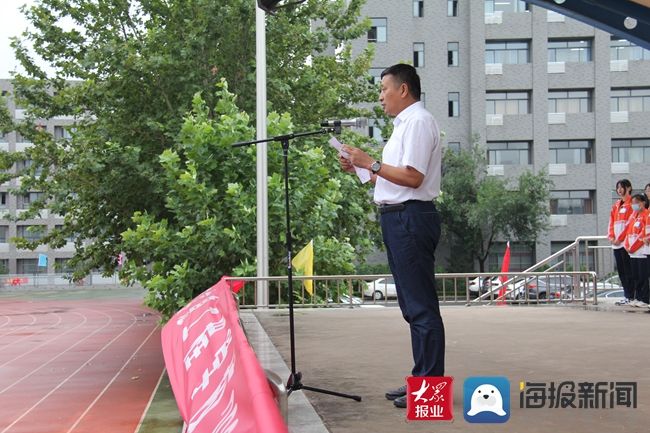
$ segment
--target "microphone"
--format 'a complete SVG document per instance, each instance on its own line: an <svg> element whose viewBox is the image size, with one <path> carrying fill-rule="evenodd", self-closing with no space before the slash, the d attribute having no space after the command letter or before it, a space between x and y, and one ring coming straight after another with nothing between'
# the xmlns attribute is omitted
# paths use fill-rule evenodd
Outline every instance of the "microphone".
<svg viewBox="0 0 650 433"><path fill-rule="evenodd" d="M360 117L360 118L347 119L333 120L328 120L321 122L321 127L346 127L361 128L365 129L368 124L367 118Z"/></svg>

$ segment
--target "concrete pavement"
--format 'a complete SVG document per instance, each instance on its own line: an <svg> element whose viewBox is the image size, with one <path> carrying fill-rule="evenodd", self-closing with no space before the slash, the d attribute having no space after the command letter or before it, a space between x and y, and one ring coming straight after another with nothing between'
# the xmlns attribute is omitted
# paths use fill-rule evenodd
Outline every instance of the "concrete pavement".
<svg viewBox="0 0 650 433"><path fill-rule="evenodd" d="M305 391L306 395L331 433L388 432L520 432L539 433L562 432L588 433L647 432L650 426L650 313L638 311L597 311L565 306L520 307L516 306L473 307L443 307L447 341L446 373L454 377L454 421L450 423L426 422L405 422L405 411L394 408L383 396L386 390L402 384L412 365L408 328L397 308L315 309L296 309L297 351L297 367L302 372L304 384L336 391L360 394L363 398L362 403ZM519 381L559 382L564 381L634 381L638 383L637 408L591 409L523 409L519 407ZM463 380L470 376L506 376L511 382L512 414L506 424L470 424L463 419L462 396ZM254 312L286 362L289 358L288 313L285 309Z"/></svg>

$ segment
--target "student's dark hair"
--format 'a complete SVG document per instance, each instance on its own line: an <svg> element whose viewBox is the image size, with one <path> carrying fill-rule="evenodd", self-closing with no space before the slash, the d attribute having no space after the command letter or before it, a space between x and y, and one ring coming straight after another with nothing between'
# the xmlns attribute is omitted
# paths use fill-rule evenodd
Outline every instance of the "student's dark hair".
<svg viewBox="0 0 650 433"><path fill-rule="evenodd" d="M381 76L382 80L387 75L393 76L399 84L406 83L412 97L419 101L421 97L421 86L420 79L414 66L406 64L397 64L392 66L391 66L382 71Z"/></svg>
<svg viewBox="0 0 650 433"><path fill-rule="evenodd" d="M649 183L645 185L644 190L648 188L649 186L650 188L650 183Z"/></svg>
<svg viewBox="0 0 650 433"><path fill-rule="evenodd" d="M630 181L627 179L622 179L616 182L616 190L620 186L624 187L626 189L632 189L632 185Z"/></svg>
<svg viewBox="0 0 650 433"><path fill-rule="evenodd" d="M646 197L646 195L642 193L640 193L632 196L632 199L636 199L636 200L641 202L644 203L645 208L648 209L650 203L649 202L648 197Z"/></svg>

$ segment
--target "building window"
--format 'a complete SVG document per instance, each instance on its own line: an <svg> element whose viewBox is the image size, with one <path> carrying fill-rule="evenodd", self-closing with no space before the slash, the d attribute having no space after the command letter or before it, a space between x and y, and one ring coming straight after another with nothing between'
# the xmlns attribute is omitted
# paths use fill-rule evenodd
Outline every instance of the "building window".
<svg viewBox="0 0 650 433"><path fill-rule="evenodd" d="M41 192L30 192L23 195L17 195L17 209L28 209L32 203L42 199L45 195Z"/></svg>
<svg viewBox="0 0 650 433"><path fill-rule="evenodd" d="M29 159L25 160L19 161L16 164L17 174L29 174L30 170L34 165L33 160ZM35 166L34 171L34 175L38 177L42 174L42 166Z"/></svg>
<svg viewBox="0 0 650 433"><path fill-rule="evenodd" d="M7 192L0 192L0 208L6 208L7 204L7 200L8 194Z"/></svg>
<svg viewBox="0 0 650 433"><path fill-rule="evenodd" d="M520 272L531 267L535 262L535 253L534 246L530 244L517 242L511 242L511 248L510 265L509 270L512 272ZM506 249L506 243L502 242L494 242L490 248L488 259L488 272L500 272L502 264L504 253Z"/></svg>
<svg viewBox="0 0 650 433"><path fill-rule="evenodd" d="M451 117L459 117L459 93L457 92L451 92L449 93L448 94L448 116Z"/></svg>
<svg viewBox="0 0 650 433"><path fill-rule="evenodd" d="M633 112L639 112L650 111L650 88L639 88L631 89L612 89L610 97L611 107L612 112L624 111Z"/></svg>
<svg viewBox="0 0 650 433"><path fill-rule="evenodd" d="M459 66L459 43L457 42L450 42L446 45L448 45L448 53L447 51L448 57L448 66Z"/></svg>
<svg viewBox="0 0 650 433"><path fill-rule="evenodd" d="M458 15L458 0L447 0L447 4L448 8L447 12L447 16L452 17L457 17Z"/></svg>
<svg viewBox="0 0 650 433"><path fill-rule="evenodd" d="M387 18L371 18L371 27L368 33L368 42L387 42Z"/></svg>
<svg viewBox="0 0 650 433"><path fill-rule="evenodd" d="M426 107L426 94L425 92L421 92L420 97L420 102L422 102L423 106Z"/></svg>
<svg viewBox="0 0 650 433"><path fill-rule="evenodd" d="M54 269L55 267L55 272L59 273L68 274L72 274L74 270L69 264L70 259L68 258L55 258L55 262Z"/></svg>
<svg viewBox="0 0 650 433"><path fill-rule="evenodd" d="M45 234L46 225L20 225L16 227L17 231L17 236L25 239L28 241L33 242L42 239Z"/></svg>
<svg viewBox="0 0 650 433"><path fill-rule="evenodd" d="M7 243L8 241L8 233L9 227L5 225L1 225L0 228L0 243Z"/></svg>
<svg viewBox="0 0 650 433"><path fill-rule="evenodd" d="M568 215L591 214L593 213L594 205L594 191L584 190L573 190L571 191L551 191L551 199L550 204L551 210L551 214L558 215Z"/></svg>
<svg viewBox="0 0 650 433"><path fill-rule="evenodd" d="M424 67L424 43L418 42L414 43L413 44L413 63L414 67Z"/></svg>
<svg viewBox="0 0 650 433"><path fill-rule="evenodd" d="M593 162L593 140L570 140L568 141L554 140L549 142L550 158L550 163L557 164L588 164Z"/></svg>
<svg viewBox="0 0 650 433"><path fill-rule="evenodd" d="M9 272L9 259L0 259L0 274L8 274Z"/></svg>
<svg viewBox="0 0 650 433"><path fill-rule="evenodd" d="M548 94L549 108L549 113L585 113L592 112L592 92L589 90L549 90Z"/></svg>
<svg viewBox="0 0 650 433"><path fill-rule="evenodd" d="M485 0L485 12L486 14L498 12L523 12L529 10L529 6L525 1L519 0Z"/></svg>
<svg viewBox="0 0 650 433"><path fill-rule="evenodd" d="M612 151L612 162L619 163L617 162L632 163L650 163L650 139L644 138L646 139L613 139L611 143Z"/></svg>
<svg viewBox="0 0 650 433"><path fill-rule="evenodd" d="M71 132L73 129L67 127L61 126L54 126L54 137L58 139L66 139L68 140L72 138L71 136Z"/></svg>
<svg viewBox="0 0 650 433"><path fill-rule="evenodd" d="M7 143L8 141L8 133L2 132L0 132L0 143Z"/></svg>
<svg viewBox="0 0 650 433"><path fill-rule="evenodd" d="M529 55L530 41L486 41L485 62L487 64L524 64L530 62L530 56Z"/></svg>
<svg viewBox="0 0 650 433"><path fill-rule="evenodd" d="M461 143L459 142L448 142L447 146L449 150L457 154L460 153L461 147Z"/></svg>
<svg viewBox="0 0 650 433"><path fill-rule="evenodd" d="M580 247L580 255L579 262L580 269L576 270L595 270L595 248L588 248L597 246L597 242L593 241L588 241L586 246L587 248ZM575 241L551 241L551 254L554 254L572 244ZM574 251L567 252L562 259L565 261L565 269L571 269L574 265Z"/></svg>
<svg viewBox="0 0 650 433"><path fill-rule="evenodd" d="M548 62L588 62L592 61L592 40L588 39L589 40L549 40L548 45Z"/></svg>
<svg viewBox="0 0 650 433"><path fill-rule="evenodd" d="M531 164L531 151L532 143L524 141L510 142L487 142L488 154L488 163L491 165L527 165Z"/></svg>
<svg viewBox="0 0 650 433"><path fill-rule="evenodd" d="M384 142L382 135L383 121L375 119L369 119L368 133L369 137L373 138L376 142L380 144Z"/></svg>
<svg viewBox="0 0 650 433"><path fill-rule="evenodd" d="M371 77L371 83L376 85L380 83L381 81L381 74L385 68L370 68L369 73Z"/></svg>
<svg viewBox="0 0 650 433"><path fill-rule="evenodd" d="M16 131L16 142L19 143L30 143L31 141L27 138L23 136L20 132Z"/></svg>
<svg viewBox="0 0 650 433"><path fill-rule="evenodd" d="M68 235L64 238L66 241L67 242L74 242L75 240L75 236L73 235ZM62 225L55 225L55 229L58 230L63 230L64 226Z"/></svg>
<svg viewBox="0 0 650 433"><path fill-rule="evenodd" d="M423 17L424 15L424 1L422 0L413 0L413 16L416 17Z"/></svg>
<svg viewBox="0 0 650 433"><path fill-rule="evenodd" d="M17 267L16 271L18 275L19 274L34 274L38 273L38 259L17 259L16 263Z"/></svg>
<svg viewBox="0 0 650 433"><path fill-rule="evenodd" d="M530 92L486 92L486 114L506 114L510 115L527 114L530 112Z"/></svg>
<svg viewBox="0 0 650 433"><path fill-rule="evenodd" d="M650 50L638 46L627 40L612 36L610 44L610 56L611 60L626 60L630 61L641 60L650 60Z"/></svg>

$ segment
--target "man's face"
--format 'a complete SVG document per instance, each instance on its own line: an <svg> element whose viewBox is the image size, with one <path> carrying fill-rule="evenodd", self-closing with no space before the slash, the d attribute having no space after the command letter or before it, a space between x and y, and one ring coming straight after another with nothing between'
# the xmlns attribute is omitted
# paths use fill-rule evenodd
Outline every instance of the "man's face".
<svg viewBox="0 0 650 433"><path fill-rule="evenodd" d="M385 75L381 81L381 90L379 100L385 113L390 116L395 116L399 114L402 101L401 95L403 91L403 86L407 86L404 84L399 84L392 75Z"/></svg>

